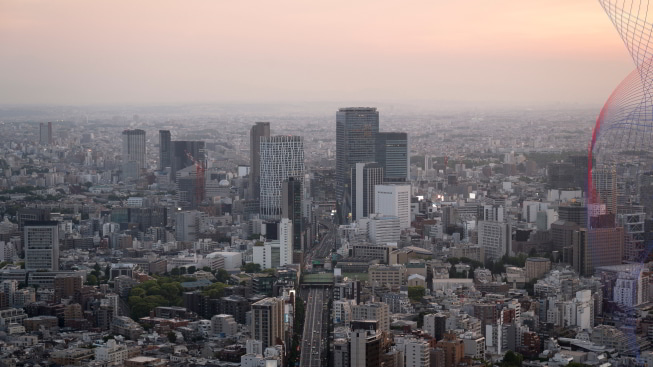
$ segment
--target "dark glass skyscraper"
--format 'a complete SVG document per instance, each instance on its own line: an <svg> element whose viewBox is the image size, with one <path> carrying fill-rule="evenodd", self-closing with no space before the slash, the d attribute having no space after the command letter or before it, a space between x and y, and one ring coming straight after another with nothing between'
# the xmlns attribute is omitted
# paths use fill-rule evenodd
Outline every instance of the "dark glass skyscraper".
<svg viewBox="0 0 653 367"><path fill-rule="evenodd" d="M351 212L350 181L350 173L355 163L374 162L376 158L376 143L379 130L379 114L376 108L364 107L356 107L354 108L340 108L336 115L336 198L338 205L338 214L340 222L344 222Z"/></svg>
<svg viewBox="0 0 653 367"><path fill-rule="evenodd" d="M380 132L378 135L376 151L377 157L376 161L384 167L384 180L387 182L407 182L409 175L409 146L407 133L399 132Z"/></svg>
<svg viewBox="0 0 653 367"><path fill-rule="evenodd" d="M159 130L159 170L163 170L167 167L171 167L171 159L170 161L171 153L171 134L169 130Z"/></svg>
<svg viewBox="0 0 653 367"><path fill-rule="evenodd" d="M282 217L290 219L292 223L293 239L293 263L301 263L303 247L302 242L302 219L302 193L303 193L301 181L297 180L293 177L290 177L282 183Z"/></svg>
<svg viewBox="0 0 653 367"><path fill-rule="evenodd" d="M250 161L249 184L249 198L257 201L260 197L260 142L262 137L269 138L270 136L270 122L258 122L250 129Z"/></svg>
<svg viewBox="0 0 653 367"><path fill-rule="evenodd" d="M176 181L176 172L194 164L194 162L188 157L188 153L198 161L203 161L205 153L204 149L206 144L202 141L171 141L171 152L170 159L171 175L172 179Z"/></svg>

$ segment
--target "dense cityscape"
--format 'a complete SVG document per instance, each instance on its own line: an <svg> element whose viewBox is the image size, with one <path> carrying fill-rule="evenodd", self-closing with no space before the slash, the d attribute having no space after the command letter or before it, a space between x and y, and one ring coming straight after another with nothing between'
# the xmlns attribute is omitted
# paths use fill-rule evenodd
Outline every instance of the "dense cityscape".
<svg viewBox="0 0 653 367"><path fill-rule="evenodd" d="M103 109L3 108L0 124L0 267L0 364L4 366L362 366L651 366L653 318L648 316L653 294L647 244L653 236L653 180L650 171L632 169L634 162L646 162L648 152L632 153L629 165L595 166L591 173L599 200L588 201L588 136L593 124L593 111L568 108L458 111L411 113L400 108L335 107L331 113L279 112L248 114L211 109L197 116L177 106L161 113L146 109L119 110Z"/></svg>

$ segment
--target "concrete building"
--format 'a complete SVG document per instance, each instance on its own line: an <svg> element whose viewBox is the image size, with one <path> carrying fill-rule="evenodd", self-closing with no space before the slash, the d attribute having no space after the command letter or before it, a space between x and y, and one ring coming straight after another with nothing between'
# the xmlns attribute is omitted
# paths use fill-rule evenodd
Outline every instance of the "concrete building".
<svg viewBox="0 0 653 367"><path fill-rule="evenodd" d="M374 320L378 321L378 329L381 331L389 332L390 328L389 309L388 304L381 302L369 302L364 304L352 306L352 320Z"/></svg>
<svg viewBox="0 0 653 367"><path fill-rule="evenodd" d="M350 367L367 367L380 366L381 354L381 346L383 337L380 330L356 330L351 333L350 344Z"/></svg>
<svg viewBox="0 0 653 367"><path fill-rule="evenodd" d="M497 261L505 255L512 255L512 228L510 223L499 222L495 221L478 221L478 245L484 248L486 259L490 260Z"/></svg>
<svg viewBox="0 0 653 367"><path fill-rule="evenodd" d="M298 264L302 262L303 252L303 233L302 199L303 197L302 185L300 181L296 181L293 176L282 182L282 198L281 202L282 210L282 217L290 220L292 224L293 250L293 262Z"/></svg>
<svg viewBox="0 0 653 367"><path fill-rule="evenodd" d="M383 168L380 164L373 162L367 163L355 163L351 170L351 179L350 188L351 190L352 220L358 220L366 217L375 212L375 186L382 184L384 179L383 172Z"/></svg>
<svg viewBox="0 0 653 367"><path fill-rule="evenodd" d="M427 340L412 337L397 337L395 340L395 344L397 349L403 353L403 367L430 367L430 346Z"/></svg>
<svg viewBox="0 0 653 367"><path fill-rule="evenodd" d="M258 243L253 247L253 253L252 262L260 265L263 269L272 268L276 268L293 263L293 224L289 219L283 218L278 224L278 240L266 241L264 244Z"/></svg>
<svg viewBox="0 0 653 367"><path fill-rule="evenodd" d="M52 221L32 221L24 223L25 253L25 270L36 270L59 271L59 231L58 222Z"/></svg>
<svg viewBox="0 0 653 367"><path fill-rule="evenodd" d="M404 284L404 278L405 268L400 265L391 266L383 265L372 265L369 269L369 281L380 286L388 286L391 288L397 288Z"/></svg>
<svg viewBox="0 0 653 367"><path fill-rule="evenodd" d="M233 316L225 314L214 315L211 319L211 333L214 335L218 335L224 337L228 337L236 335L238 331L238 325Z"/></svg>
<svg viewBox="0 0 653 367"><path fill-rule="evenodd" d="M375 211L380 214L398 217L399 219L401 230L406 229L411 227L411 207L410 203L411 197L411 184L395 184L393 185L377 185L375 189Z"/></svg>
<svg viewBox="0 0 653 367"><path fill-rule="evenodd" d="M283 299L279 298L266 298L253 304L251 310L251 335L253 339L261 341L264 349L268 347L283 343L284 339L283 313L284 303Z"/></svg>
<svg viewBox="0 0 653 367"><path fill-rule="evenodd" d="M527 280L538 279L551 270L551 262L548 258L534 257L530 257L526 259L525 266L525 275Z"/></svg>
<svg viewBox="0 0 653 367"><path fill-rule="evenodd" d="M128 359L128 349L126 345L122 344L118 344L115 339L109 339L104 345L96 347L94 351L96 360L106 362L113 365L122 365L124 361Z"/></svg>
<svg viewBox="0 0 653 367"><path fill-rule="evenodd" d="M367 223L368 240L369 239L371 243L378 245L384 245L390 243L398 243L401 235L401 226L399 218L395 216L388 216L374 213L370 215L368 220L362 220L361 225Z"/></svg>

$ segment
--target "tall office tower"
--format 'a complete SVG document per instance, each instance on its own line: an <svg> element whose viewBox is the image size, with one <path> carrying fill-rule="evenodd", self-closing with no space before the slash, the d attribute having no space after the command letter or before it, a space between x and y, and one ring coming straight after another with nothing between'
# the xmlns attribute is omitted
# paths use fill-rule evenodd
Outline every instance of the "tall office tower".
<svg viewBox="0 0 653 367"><path fill-rule="evenodd" d="M495 205L485 204L477 206L477 218L480 222L481 220L486 221L493 221L504 222L504 207L501 205Z"/></svg>
<svg viewBox="0 0 653 367"><path fill-rule="evenodd" d="M592 170L592 183L596 191L596 199L591 202L605 204L609 214L617 214L618 195L624 195L617 181L616 168L614 167L597 167Z"/></svg>
<svg viewBox="0 0 653 367"><path fill-rule="evenodd" d="M587 228L588 224L588 220L587 215L588 212L587 207L580 202L571 202L573 203L563 204L558 207L558 216L559 220L561 220L575 223L582 228Z"/></svg>
<svg viewBox="0 0 653 367"><path fill-rule="evenodd" d="M260 149L260 176L259 180L260 186L260 214L262 219L271 220L276 220L280 219L282 214L281 195L283 181L292 177L302 185L304 176L304 157L303 138L298 136L272 136L274 137L261 138Z"/></svg>
<svg viewBox="0 0 653 367"><path fill-rule="evenodd" d="M350 173L355 163L374 162L376 158L376 144L379 131L379 114L376 108L360 107L356 108L341 108L336 114L336 197L339 220L344 223L352 212L351 208Z"/></svg>
<svg viewBox="0 0 653 367"><path fill-rule="evenodd" d="M293 263L298 264L302 262L303 250L302 231L303 227L302 202L303 191L301 182L296 180L293 176L282 182L282 217L290 220L292 224Z"/></svg>
<svg viewBox="0 0 653 367"><path fill-rule="evenodd" d="M50 145L53 143L53 139L52 122L48 122L47 124L41 123L40 122L39 129L39 143L42 145Z"/></svg>
<svg viewBox="0 0 653 367"><path fill-rule="evenodd" d="M32 270L59 271L59 239L58 222L54 221L29 221L24 223L25 251L25 270Z"/></svg>
<svg viewBox="0 0 653 367"><path fill-rule="evenodd" d="M281 344L283 344L284 339L283 334L284 329L283 324L283 312L284 302L282 298L266 298L251 305L251 337L255 340L261 341L263 351L266 348Z"/></svg>
<svg viewBox="0 0 653 367"><path fill-rule="evenodd" d="M333 367L350 367L350 343L347 339L341 338L333 341L334 350Z"/></svg>
<svg viewBox="0 0 653 367"><path fill-rule="evenodd" d="M624 256L624 244L625 236L623 227L610 227L608 228L595 228L589 229L583 228L574 232L573 243L573 260L572 264L575 270L582 276L590 276L594 275L594 269L597 267L621 264Z"/></svg>
<svg viewBox="0 0 653 367"><path fill-rule="evenodd" d="M383 168L379 163L372 162L370 163L355 163L351 170L351 181L350 185L351 191L351 201L352 207L351 211L353 220L358 220L368 216L375 212L375 186L383 184L384 174Z"/></svg>
<svg viewBox="0 0 653 367"><path fill-rule="evenodd" d="M505 255L512 255L512 229L510 223L491 221L478 221L478 245L484 249L486 259L494 261L498 261Z"/></svg>
<svg viewBox="0 0 653 367"><path fill-rule="evenodd" d="M356 330L351 332L350 347L350 367L367 367L380 366L382 350L383 335L380 330Z"/></svg>
<svg viewBox="0 0 653 367"><path fill-rule="evenodd" d="M401 229L411 228L411 184L394 184L392 185L377 185L375 189L375 212L381 214L389 216L399 217Z"/></svg>
<svg viewBox="0 0 653 367"><path fill-rule="evenodd" d="M169 130L159 130L159 170L163 170L168 167L171 167L171 134Z"/></svg>
<svg viewBox="0 0 653 367"><path fill-rule="evenodd" d="M141 170L146 167L145 161L146 153L146 138L144 130L137 129L133 130L124 130L122 133L122 138L123 142L122 147L122 163L123 179L138 179L141 174Z"/></svg>
<svg viewBox="0 0 653 367"><path fill-rule="evenodd" d="M170 165L171 169L171 178L176 181L177 177L176 176L177 172L183 169L194 165L193 159L202 163L205 159L205 143L202 141L172 141L171 144Z"/></svg>
<svg viewBox="0 0 653 367"><path fill-rule="evenodd" d="M248 198L252 200L258 200L260 197L260 151L261 138L270 138L270 122L258 122L250 129L250 162L249 185L249 194Z"/></svg>
<svg viewBox="0 0 653 367"><path fill-rule="evenodd" d="M384 180L387 182L405 182L409 180L410 159L409 150L409 143L407 133L399 132L379 132L376 147L377 162L383 166L384 170Z"/></svg>

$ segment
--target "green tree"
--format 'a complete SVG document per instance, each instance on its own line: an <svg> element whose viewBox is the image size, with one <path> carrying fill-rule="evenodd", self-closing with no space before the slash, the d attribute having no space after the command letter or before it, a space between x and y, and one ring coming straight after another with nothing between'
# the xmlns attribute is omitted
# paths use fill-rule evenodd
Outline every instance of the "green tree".
<svg viewBox="0 0 653 367"><path fill-rule="evenodd" d="M187 269L188 274L194 274L196 271L197 270L195 266L192 266L188 267L188 271Z"/></svg>
<svg viewBox="0 0 653 367"><path fill-rule="evenodd" d="M425 294L425 288L421 286L411 286L409 287L408 288L408 297L413 301L418 302L422 300Z"/></svg>
<svg viewBox="0 0 653 367"><path fill-rule="evenodd" d="M231 277L231 275L224 269L218 269L218 270L215 275L218 282L226 283Z"/></svg>
<svg viewBox="0 0 653 367"><path fill-rule="evenodd" d="M248 263L244 265L244 266L240 268L247 273L257 273L261 272L261 266L258 264L252 263Z"/></svg>
<svg viewBox="0 0 653 367"><path fill-rule="evenodd" d="M172 269L170 273L173 276L178 276L180 275L180 271L178 267L176 267Z"/></svg>
<svg viewBox="0 0 653 367"><path fill-rule="evenodd" d="M523 361L523 357L521 354L513 352L514 351L509 350L504 356L503 361L501 364L502 367L521 367Z"/></svg>
<svg viewBox="0 0 653 367"><path fill-rule="evenodd" d="M90 273L87 277L87 284L90 285L94 285L98 284L98 279L95 275L91 274Z"/></svg>
<svg viewBox="0 0 653 367"><path fill-rule="evenodd" d="M218 282L217 282L215 283L214 283L210 286L204 289L205 290L201 293L205 296L211 299L216 299L221 297L224 296L224 290L227 286L226 284Z"/></svg>
<svg viewBox="0 0 653 367"><path fill-rule="evenodd" d="M168 340L172 343L175 343L177 339L176 333L175 333L171 331L167 335Z"/></svg>

